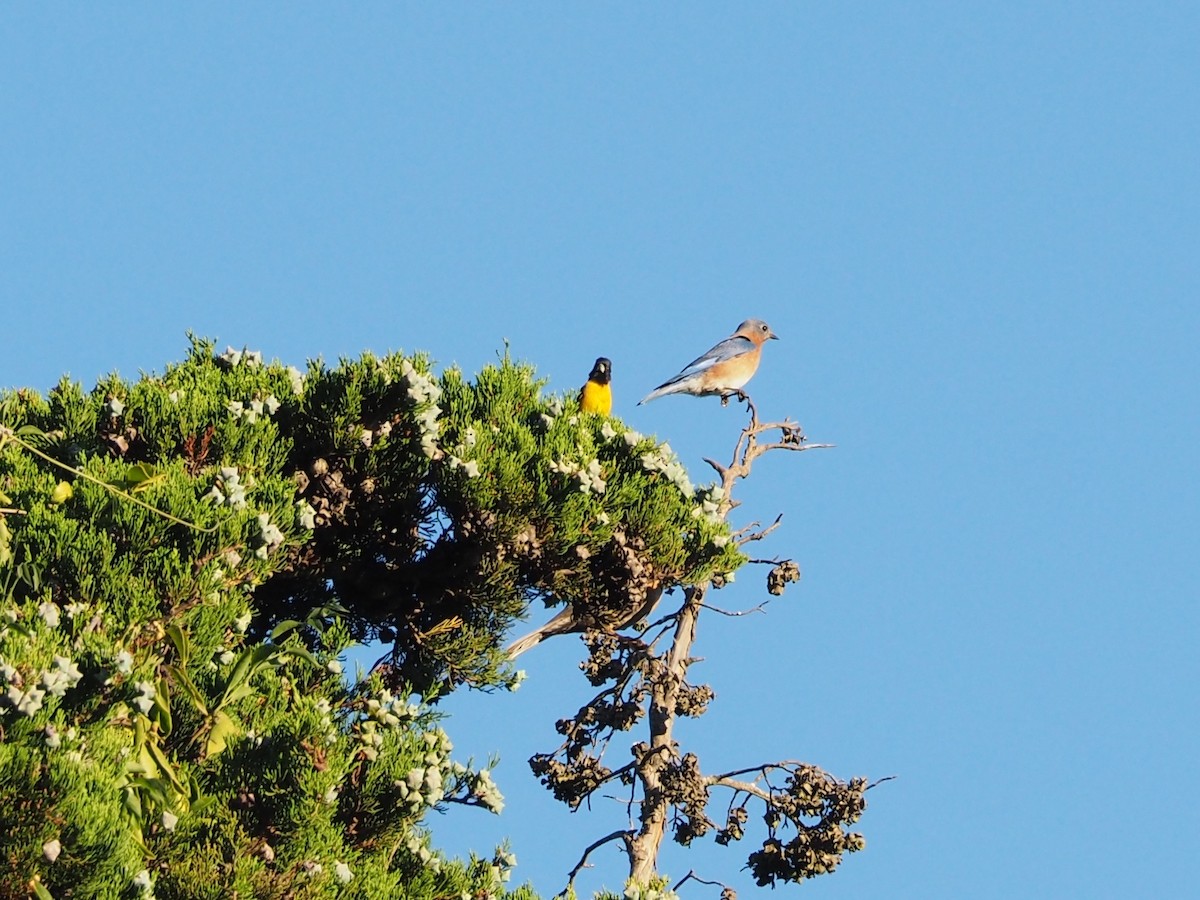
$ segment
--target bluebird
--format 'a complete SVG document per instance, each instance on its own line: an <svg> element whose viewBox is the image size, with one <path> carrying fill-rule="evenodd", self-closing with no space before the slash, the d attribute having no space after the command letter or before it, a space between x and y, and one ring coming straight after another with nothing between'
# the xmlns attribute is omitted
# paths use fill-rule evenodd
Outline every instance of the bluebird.
<svg viewBox="0 0 1200 900"><path fill-rule="evenodd" d="M754 374L759 363L762 346L768 339L778 339L766 323L757 319L748 319L741 324L732 335L711 348L703 355L690 363L677 375L656 388L640 401L638 405L668 394L685 393L697 396L720 395L724 404L730 395L737 394L740 399L746 399L742 388Z"/></svg>

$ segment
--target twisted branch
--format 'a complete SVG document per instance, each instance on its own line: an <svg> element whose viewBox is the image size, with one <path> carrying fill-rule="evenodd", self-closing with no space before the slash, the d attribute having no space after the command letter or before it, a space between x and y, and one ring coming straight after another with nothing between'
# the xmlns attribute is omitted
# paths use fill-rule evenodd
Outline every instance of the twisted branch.
<svg viewBox="0 0 1200 900"><path fill-rule="evenodd" d="M763 454L775 450L798 451L833 448L834 444L808 444L801 425L786 418L781 422L760 423L757 408L747 395L745 400L751 418L736 442L731 461L727 466L708 458L703 458L718 474L721 479L724 497L721 507L722 515L739 504L732 499L732 489L737 480L746 478L750 473L754 461ZM758 440L760 434L779 430L780 440L760 444Z"/></svg>
<svg viewBox="0 0 1200 900"><path fill-rule="evenodd" d="M718 886L723 888L723 898L727 892L731 892L732 888L720 881L708 880L699 877L693 868L683 878L672 887L672 892L677 892L682 885L691 880L704 884L712 886Z"/></svg>
<svg viewBox="0 0 1200 900"><path fill-rule="evenodd" d="M573 888L574 882L579 872L588 867L587 861L591 853L600 847L615 840L622 839L626 846L627 854L630 848L633 832L626 830L617 830L595 841L585 849L579 861L569 873L567 885L557 896L568 896Z"/></svg>

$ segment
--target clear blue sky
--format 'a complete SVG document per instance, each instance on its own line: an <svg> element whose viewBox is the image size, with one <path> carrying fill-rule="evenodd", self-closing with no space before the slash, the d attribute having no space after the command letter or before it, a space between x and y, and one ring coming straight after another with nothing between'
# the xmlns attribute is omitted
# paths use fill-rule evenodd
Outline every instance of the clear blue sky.
<svg viewBox="0 0 1200 900"><path fill-rule="evenodd" d="M806 579L765 615L702 623L697 674L717 688L716 706L685 735L711 769L798 756L841 776L899 776L870 794L866 851L801 890L809 897L1193 897L1200 784L1197 744L1200 379L1200 12L1194 3L944 3L912 4L383 4L6 6L0 14L0 296L5 340L0 385L48 388L65 371L89 384L106 371L158 370L184 354L186 329L291 362L392 349L421 349L475 371L508 342L560 391L579 386L596 355L613 358L618 410L634 428L668 439L701 481L704 456L727 456L742 420L735 408L674 396L637 409L635 400L750 316L765 318L778 333L751 388L766 417L792 416L837 449L763 460L735 520L785 518L760 552L797 558ZM461 809L434 823L441 844L482 850L509 833L524 877L551 895L588 841L625 824L618 803L570 817L531 779L523 759L554 744L553 722L585 699L576 643L560 639L524 657L531 679L513 696L454 698L448 728L462 756L503 755L497 777L510 802L499 820ZM752 895L736 852L708 844L663 859L666 871L725 880ZM757 571L714 598L730 609L752 607L764 597ZM610 847L581 887L620 886L622 866Z"/></svg>

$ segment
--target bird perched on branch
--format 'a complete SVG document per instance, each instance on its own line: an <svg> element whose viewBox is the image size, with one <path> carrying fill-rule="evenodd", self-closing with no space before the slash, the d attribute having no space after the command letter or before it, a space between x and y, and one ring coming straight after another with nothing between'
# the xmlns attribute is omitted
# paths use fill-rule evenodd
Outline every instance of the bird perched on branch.
<svg viewBox="0 0 1200 900"><path fill-rule="evenodd" d="M581 390L579 400L582 411L596 413L605 416L610 416L612 407L612 397L611 386L612 364L609 359L601 357L596 359L587 381Z"/></svg>
<svg viewBox="0 0 1200 900"><path fill-rule="evenodd" d="M742 388L754 374L759 364L762 345L768 340L778 338L766 323L757 319L748 319L742 323L733 334L690 363L677 375L656 388L640 401L638 405L668 394L685 393L697 396L720 395L724 404L732 394L737 394L740 400L747 398Z"/></svg>

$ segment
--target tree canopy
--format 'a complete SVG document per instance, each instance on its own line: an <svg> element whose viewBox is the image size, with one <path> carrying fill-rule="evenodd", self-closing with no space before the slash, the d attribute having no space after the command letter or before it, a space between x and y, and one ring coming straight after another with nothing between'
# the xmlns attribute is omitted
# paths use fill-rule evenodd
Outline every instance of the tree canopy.
<svg viewBox="0 0 1200 900"><path fill-rule="evenodd" d="M653 890L658 843L669 825L683 844L713 829L719 842L741 839L749 799L764 803L768 837L748 861L761 884L800 879L831 869L863 840L845 829L863 810L864 781L841 782L810 766L785 761L709 776L671 737L676 716L702 714L712 689L686 682L687 650L706 589L746 564L746 536L726 523L733 485L766 448L810 449L794 425L750 423L729 467L713 463L718 482L696 487L668 446L629 430L617 419L580 411L574 395L545 394L531 367L504 356L471 379L452 367L435 376L425 355L397 353L294 368L193 338L187 360L131 381L109 375L88 392L66 378L45 395L25 389L0 393L0 799L10 816L0 843L0 897L476 897L501 895L515 860L506 847L462 861L439 853L427 828L427 812L455 803L499 812L504 802L486 767L458 760L433 702L454 688L512 688L519 678L504 643L511 627L534 607L567 603L591 653L584 676L602 692L559 726L566 742L530 762L555 795L572 806L612 779L639 786L642 829L610 835L629 849L631 883ZM601 763L608 736L647 721L649 734L624 767ZM364 679L347 679L338 657L352 644L378 642L383 658ZM704 811L713 788L733 792L725 822L712 822ZM772 570L772 592L799 575L786 560ZM666 592L680 599L674 611L651 613ZM770 428L780 432L775 444L755 443ZM771 788L769 775L782 772L787 786Z"/></svg>

